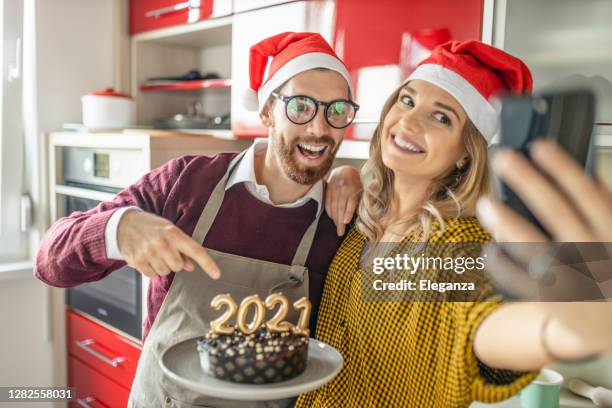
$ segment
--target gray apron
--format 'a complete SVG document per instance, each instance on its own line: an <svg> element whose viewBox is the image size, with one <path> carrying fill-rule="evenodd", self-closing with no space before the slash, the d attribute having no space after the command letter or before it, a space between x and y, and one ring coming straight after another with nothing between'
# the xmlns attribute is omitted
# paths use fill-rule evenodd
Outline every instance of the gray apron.
<svg viewBox="0 0 612 408"><path fill-rule="evenodd" d="M179 272L174 275L173 281L143 346L129 400L128 407L136 408L169 407L230 407L234 408L253 407L281 407L289 405L290 400L263 402L251 402L224 400L198 394L180 387L164 376L158 362L162 351L185 340L202 335L209 330L209 322L219 317L219 311L212 310L210 303L217 294L230 293L238 304L246 296L257 294L263 299L270 293L281 290L291 302L308 295L309 284L308 273L305 263L315 235L320 215L317 215L304 234L295 254L291 265L279 264L206 249L220 268L221 276L220 280L212 280L198 265L194 272ZM214 221L225 196L225 185L231 173L244 154L242 151L230 164L225 174L215 187L196 225L192 238L202 244ZM298 313L290 308L287 320L296 323ZM244 239L258 239L254 236Z"/></svg>

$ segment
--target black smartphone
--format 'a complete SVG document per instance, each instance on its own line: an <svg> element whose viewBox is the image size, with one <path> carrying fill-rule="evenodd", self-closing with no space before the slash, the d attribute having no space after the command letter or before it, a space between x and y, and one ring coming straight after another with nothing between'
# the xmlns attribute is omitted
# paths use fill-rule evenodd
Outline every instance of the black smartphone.
<svg viewBox="0 0 612 408"><path fill-rule="evenodd" d="M500 122L501 139L498 146L511 148L523 153L530 159L529 145L535 140L541 138L553 138L589 173L593 174L594 168L594 151L592 139L592 134L595 118L595 97L591 91L584 89L554 91L528 96L511 96L503 98ZM539 227L545 233L549 235L521 200L507 185L493 176L493 189L498 198L515 211ZM529 179L524 181L529 184Z"/></svg>

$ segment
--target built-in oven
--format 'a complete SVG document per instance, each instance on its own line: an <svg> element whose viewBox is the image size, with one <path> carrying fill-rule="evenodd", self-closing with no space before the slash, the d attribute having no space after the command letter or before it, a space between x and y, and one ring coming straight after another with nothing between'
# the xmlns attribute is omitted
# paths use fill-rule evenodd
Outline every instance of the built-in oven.
<svg viewBox="0 0 612 408"><path fill-rule="evenodd" d="M62 154L62 185L55 187L58 193L60 215L69 215L76 211L85 212L95 207L102 201L109 201L121 190L121 186L129 185L140 173L138 166L134 166L134 151L76 147L65 147ZM142 339L143 303L143 284L141 274L134 269L126 266L112 272L101 280L82 284L68 289L66 293L66 304L73 309L84 313L136 339Z"/></svg>
<svg viewBox="0 0 612 408"><path fill-rule="evenodd" d="M141 274L134 269L127 266L114 271L104 278L98 281L83 284L67 289L67 304L72 308L86 313L138 339L141 338L142 307ZM75 211L86 211L96 206L100 202L95 200L69 196L64 196L64 210L67 215Z"/></svg>

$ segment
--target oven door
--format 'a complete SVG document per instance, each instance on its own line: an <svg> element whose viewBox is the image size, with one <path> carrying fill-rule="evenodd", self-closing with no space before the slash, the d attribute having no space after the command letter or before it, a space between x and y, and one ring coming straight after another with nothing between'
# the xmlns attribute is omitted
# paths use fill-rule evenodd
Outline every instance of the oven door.
<svg viewBox="0 0 612 408"><path fill-rule="evenodd" d="M68 289L66 301L71 308L81 311L137 339L142 339L142 303L141 274L133 268L127 266L114 271L99 281L82 284ZM96 206L100 201L67 195L62 195L62 213L68 215L75 211L86 211Z"/></svg>

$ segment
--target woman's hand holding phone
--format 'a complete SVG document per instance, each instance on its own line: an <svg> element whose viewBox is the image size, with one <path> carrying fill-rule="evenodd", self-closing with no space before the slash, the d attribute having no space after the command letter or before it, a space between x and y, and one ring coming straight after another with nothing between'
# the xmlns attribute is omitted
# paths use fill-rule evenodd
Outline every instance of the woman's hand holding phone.
<svg viewBox="0 0 612 408"><path fill-rule="evenodd" d="M602 181L585 174L584 170L555 142L543 139L532 144L531 157L539 171L521 154L511 151L500 152L494 163L494 171L523 201L550 235L551 239L558 242L587 242L608 252L603 262L609 266L612 255L612 191ZM577 350L587 350L593 353L612 351L612 325L609 318L612 313L612 304L604 299L612 297L612 293L607 293L599 284L612 279L612 269L605 267L599 271L591 270L591 279L585 278L584 272L567 270L565 274L556 272L552 283L534 277L529 262L520 262L521 254L507 254L497 245L491 245L486 250L490 267L486 271L498 287L514 297L529 300L550 300L539 305L551 319L547 329L548 345L560 357L573 358L566 353L570 349L575 357ZM545 243L550 239L537 227L497 200L483 197L478 204L477 211L480 220L499 242L526 243ZM565 302L570 298L574 300L604 300L599 302ZM530 251L530 245L522 245L523 251Z"/></svg>
<svg viewBox="0 0 612 408"><path fill-rule="evenodd" d="M524 156L516 152L508 150L498 152L494 161L494 172L516 192L555 240L561 242L612 242L612 191L600 180L587 175L584 170L558 145L550 140L542 139L533 143L531 150L532 159L541 171L537 170ZM549 239L537 228L498 201L483 197L478 204L478 214L482 223L493 232L496 240L506 242L544 242Z"/></svg>

